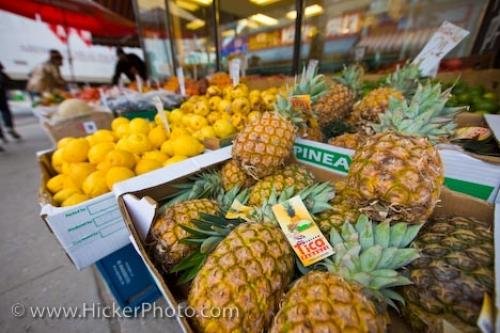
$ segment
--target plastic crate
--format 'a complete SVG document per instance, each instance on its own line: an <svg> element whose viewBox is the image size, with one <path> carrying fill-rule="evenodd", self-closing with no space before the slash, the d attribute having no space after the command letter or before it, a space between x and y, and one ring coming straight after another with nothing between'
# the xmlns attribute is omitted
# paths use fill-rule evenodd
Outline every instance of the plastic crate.
<svg viewBox="0 0 500 333"><path fill-rule="evenodd" d="M96 265L104 279L116 301L121 308L127 307L136 308L145 303L151 303L158 299L161 295L154 281L139 255L138 255L133 246L129 244L97 262Z"/></svg>

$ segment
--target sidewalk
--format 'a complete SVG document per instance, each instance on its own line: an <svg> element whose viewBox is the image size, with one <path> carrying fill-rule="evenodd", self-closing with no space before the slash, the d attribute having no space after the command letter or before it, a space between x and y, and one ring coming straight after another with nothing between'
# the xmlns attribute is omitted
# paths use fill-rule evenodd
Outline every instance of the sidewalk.
<svg viewBox="0 0 500 333"><path fill-rule="evenodd" d="M2 230L0 236L0 332L114 332L181 332L174 319L145 318L127 319L32 319L27 315L16 319L12 314L12 306L19 303L26 308L37 306L73 306L78 307L85 303L111 304L112 299L95 269L77 271L66 256L55 238L40 219L37 197L39 182L39 173L36 163L35 152L52 147L50 141L32 117L17 120L19 133L25 138L21 143L12 142L4 146L6 152L0 154L0 221ZM162 299L157 304L165 308L165 303Z"/></svg>

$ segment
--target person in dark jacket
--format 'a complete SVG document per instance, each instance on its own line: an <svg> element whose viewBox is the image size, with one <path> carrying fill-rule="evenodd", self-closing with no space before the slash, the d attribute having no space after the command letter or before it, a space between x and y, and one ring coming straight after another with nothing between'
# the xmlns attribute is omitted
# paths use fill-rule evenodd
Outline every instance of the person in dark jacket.
<svg viewBox="0 0 500 333"><path fill-rule="evenodd" d="M7 129L7 133L8 133L15 139L20 141L21 137L14 128L14 124L12 114L8 104L7 91L7 87L9 80L10 82L10 78L4 71L4 67L2 63L0 63L0 110L2 114L2 117L4 125ZM7 142L7 139L3 132L2 128L0 126L0 139L5 142ZM4 149L0 147L0 151Z"/></svg>
<svg viewBox="0 0 500 333"><path fill-rule="evenodd" d="M135 81L136 75L140 76L143 80L147 80L147 73L146 66L144 62L141 58L134 54L130 53L125 53L122 48L118 48L116 52L118 59L118 61L115 67L115 71L112 79L112 83L116 85L119 81L121 74L125 74L130 81Z"/></svg>

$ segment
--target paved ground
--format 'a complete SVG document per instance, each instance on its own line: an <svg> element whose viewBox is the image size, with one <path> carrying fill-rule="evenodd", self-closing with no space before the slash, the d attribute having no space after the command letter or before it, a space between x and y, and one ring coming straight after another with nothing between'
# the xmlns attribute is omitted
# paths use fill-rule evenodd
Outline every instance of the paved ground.
<svg viewBox="0 0 500 333"><path fill-rule="evenodd" d="M0 222L1 226L0 239L0 332L126 332L181 332L174 319L155 319L150 317L133 319L34 319L27 315L16 319L12 314L13 305L27 309L36 306L79 306L83 303L111 304L112 299L98 273L93 269L77 271L64 254L57 241L39 217L39 207L37 203L37 189L39 185L39 175L34 152L51 147L51 143L32 117L24 117L18 120L18 129L25 141L18 143L12 142L4 146L8 151L0 154ZM158 301L158 306L165 306L164 301Z"/></svg>

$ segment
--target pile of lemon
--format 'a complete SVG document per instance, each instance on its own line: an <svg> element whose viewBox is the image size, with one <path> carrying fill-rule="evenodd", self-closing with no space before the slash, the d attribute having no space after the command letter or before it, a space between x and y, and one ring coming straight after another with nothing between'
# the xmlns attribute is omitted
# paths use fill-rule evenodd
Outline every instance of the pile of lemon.
<svg viewBox="0 0 500 333"><path fill-rule="evenodd" d="M205 149L204 145L184 128L175 126L171 131L167 131L168 125L157 115L154 122L139 118L131 120L121 117L114 119L111 130L98 130L94 134L81 138L68 137L60 140L51 158L52 167L58 174L48 180L46 187L53 195L54 204L64 207L77 204L110 191L115 183L183 160L202 153Z"/></svg>
<svg viewBox="0 0 500 333"><path fill-rule="evenodd" d="M233 87L229 86L222 89L214 85L208 87L205 95L201 96L192 96L178 108L169 113L169 122L173 128L180 128L186 131L198 140L202 141L215 138L222 139L231 137L243 128L247 122L251 121L260 117L264 112L273 110L278 89L273 87L266 90L250 90L245 84L241 83Z"/></svg>

